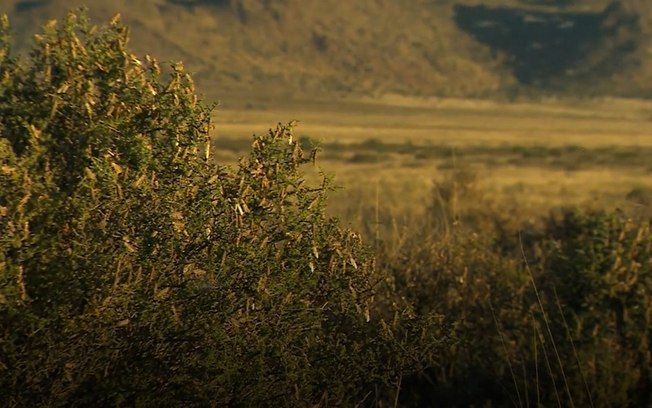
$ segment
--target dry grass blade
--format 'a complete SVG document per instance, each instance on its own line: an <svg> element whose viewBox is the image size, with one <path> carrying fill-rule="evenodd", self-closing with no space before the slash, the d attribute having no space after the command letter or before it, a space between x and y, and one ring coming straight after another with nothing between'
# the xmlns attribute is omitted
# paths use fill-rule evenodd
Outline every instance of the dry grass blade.
<svg viewBox="0 0 652 408"><path fill-rule="evenodd" d="M555 300L561 317L569 339L574 356L576 360L582 381L586 391L590 406L592 408L595 406L593 401L592 394L589 388L582 366L578 353L573 340L572 335L564 314L561 303L558 296L556 288L553 287L553 292L555 296Z"/></svg>
<svg viewBox="0 0 652 408"><path fill-rule="evenodd" d="M505 354L506 361L513 381L518 401L518 405L522 407L523 406L523 402L515 373L513 369L512 364L509 357L508 350L504 337L503 332L500 327L499 323L497 319L493 305L491 301L488 302L494 323L500 337L501 343L503 347Z"/></svg>
<svg viewBox="0 0 652 408"><path fill-rule="evenodd" d="M567 378L566 376L558 349L552 333L548 317L544 307L531 269L524 250L521 233L519 230L519 247L521 254L523 260L536 296L539 307L541 311L545 326L553 348L560 370L564 383L565 389L569 399L570 407L575 407Z"/></svg>

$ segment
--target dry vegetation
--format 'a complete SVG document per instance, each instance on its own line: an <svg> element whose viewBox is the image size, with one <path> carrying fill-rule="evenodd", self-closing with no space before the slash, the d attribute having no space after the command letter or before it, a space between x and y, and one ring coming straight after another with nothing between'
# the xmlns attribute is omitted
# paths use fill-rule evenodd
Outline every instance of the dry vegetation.
<svg viewBox="0 0 652 408"><path fill-rule="evenodd" d="M397 216L422 209L431 197L433 182L444 179L457 172L470 172L475 192L519 219L536 218L554 208L573 206L596 208L620 208L641 211L652 195L652 165L649 160L652 150L652 104L645 101L609 99L579 101L550 100L539 103L509 103L444 99L393 98L381 101L353 100L336 105L309 103L281 106L272 102L262 102L248 109L228 108L218 109L214 118L214 144L217 156L228 163L242 152L252 131L265 129L278 118L286 120L302 118L297 130L299 135L321 146L320 165L335 176L335 184L345 187L332 198L334 212L359 221L362 214L356 214L355 206L374 202ZM482 204L473 199L471 205ZM352 194L359 198L350 201Z"/></svg>
<svg viewBox="0 0 652 408"><path fill-rule="evenodd" d="M652 402L652 230L652 104L645 100L558 98L532 93L488 100L399 96L419 88L424 94L475 95L513 84L513 78L491 59L489 51L458 32L450 20L451 2L372 2L226 1L202 5L163 1L99 3L90 13L97 17L119 8L135 35L135 49L184 59L204 85L218 79L226 92L216 112L196 100L193 81L180 64L161 74L155 61L140 62L125 48L126 29L116 20L100 31L88 31L82 18L70 14L67 30L50 29L37 42L29 64L21 66L10 52L4 19L0 43L0 229L0 403L9 406L168 406L529 406L649 406ZM19 27L27 27L70 1L9 2ZM403 26L433 47L432 55L402 37ZM318 95L334 91L354 92L335 101ZM205 142L211 140L211 160L204 160ZM631 0L627 5L644 11L645 3ZM299 127L274 126L298 118ZM335 192L321 171L334 176ZM319 146L316 164L307 152ZM598 1L577 3L603 7Z"/></svg>

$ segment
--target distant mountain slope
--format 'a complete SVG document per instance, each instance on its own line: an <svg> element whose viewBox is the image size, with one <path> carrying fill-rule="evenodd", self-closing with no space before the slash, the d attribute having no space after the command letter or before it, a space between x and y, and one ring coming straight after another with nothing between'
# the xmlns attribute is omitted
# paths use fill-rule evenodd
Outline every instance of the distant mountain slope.
<svg viewBox="0 0 652 408"><path fill-rule="evenodd" d="M132 48L139 54L149 53L162 60L183 60L195 76L203 92L213 96L241 93L314 97L344 93L371 94L396 93L418 95L491 95L523 85L549 87L557 91L584 92L589 86L594 93L652 95L652 60L648 51L649 18L652 8L648 0L623 0L611 14L598 21L593 37L563 54L568 66L556 66L557 72L527 81L522 69L535 73L541 63L555 56L554 44L537 45L537 23L527 23L531 18L547 19L553 28L559 13L602 14L610 2L597 0L525 0L521 1L421 0L134 0L2 0L0 11L9 13L19 49L25 49L29 38L46 19L61 17L68 9L88 3L90 17L96 22L103 22L119 11L132 32ZM517 42L524 38L531 42L513 50L503 44L512 40ZM459 15L474 10L477 15L464 23ZM503 38L492 42L498 31L503 32ZM547 54L538 52L536 47L544 47Z"/></svg>

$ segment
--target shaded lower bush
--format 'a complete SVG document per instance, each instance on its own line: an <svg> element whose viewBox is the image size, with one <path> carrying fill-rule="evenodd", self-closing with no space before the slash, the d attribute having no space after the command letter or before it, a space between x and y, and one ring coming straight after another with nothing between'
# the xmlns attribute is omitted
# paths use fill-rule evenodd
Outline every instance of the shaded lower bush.
<svg viewBox="0 0 652 408"><path fill-rule="evenodd" d="M566 369L570 383L579 385L583 383L598 405L647 406L652 402L652 377L650 373L650 341L652 334L650 327L652 283L652 238L649 221L632 220L621 213L589 213L573 212L549 220L543 233L545 237L539 244L541 255L534 265L544 303L549 305L549 321L566 335L560 352L564 361L574 361ZM577 350L572 350L567 346L572 338Z"/></svg>
<svg viewBox="0 0 652 408"><path fill-rule="evenodd" d="M460 209L457 224L441 229L441 214L450 204L436 196L431 215L411 227L409 237L403 237L398 248L392 247L391 256L378 258L379 267L391 278L392 287L419 313L441 313L452 329L455 341L442 350L436 365L404 379L401 397L405 406L646 406L650 404L650 329L652 277L652 238L649 221L631 219L620 213L590 213L574 210L551 216L520 233L478 222Z"/></svg>

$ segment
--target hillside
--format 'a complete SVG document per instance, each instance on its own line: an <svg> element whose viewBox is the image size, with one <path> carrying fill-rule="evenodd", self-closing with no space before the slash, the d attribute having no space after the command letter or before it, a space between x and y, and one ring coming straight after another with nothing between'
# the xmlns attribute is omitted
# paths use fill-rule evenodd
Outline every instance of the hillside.
<svg viewBox="0 0 652 408"><path fill-rule="evenodd" d="M559 92L645 96L652 94L652 60L648 51L649 24L652 8L646 0L625 0L610 4L608 0L525 0L519 1L427 0L359 0L352 2L337 0L93 0L88 14L94 21L104 22L118 11L131 30L132 48L139 54L149 53L162 60L183 60L192 72L204 93L213 96L253 94L316 98L347 94L378 95L392 93L415 95L480 96L505 95L519 89L544 88ZM46 19L61 17L69 8L91 3L77 0L3 0L0 12L8 13L16 36L16 48L25 51L29 38Z"/></svg>

